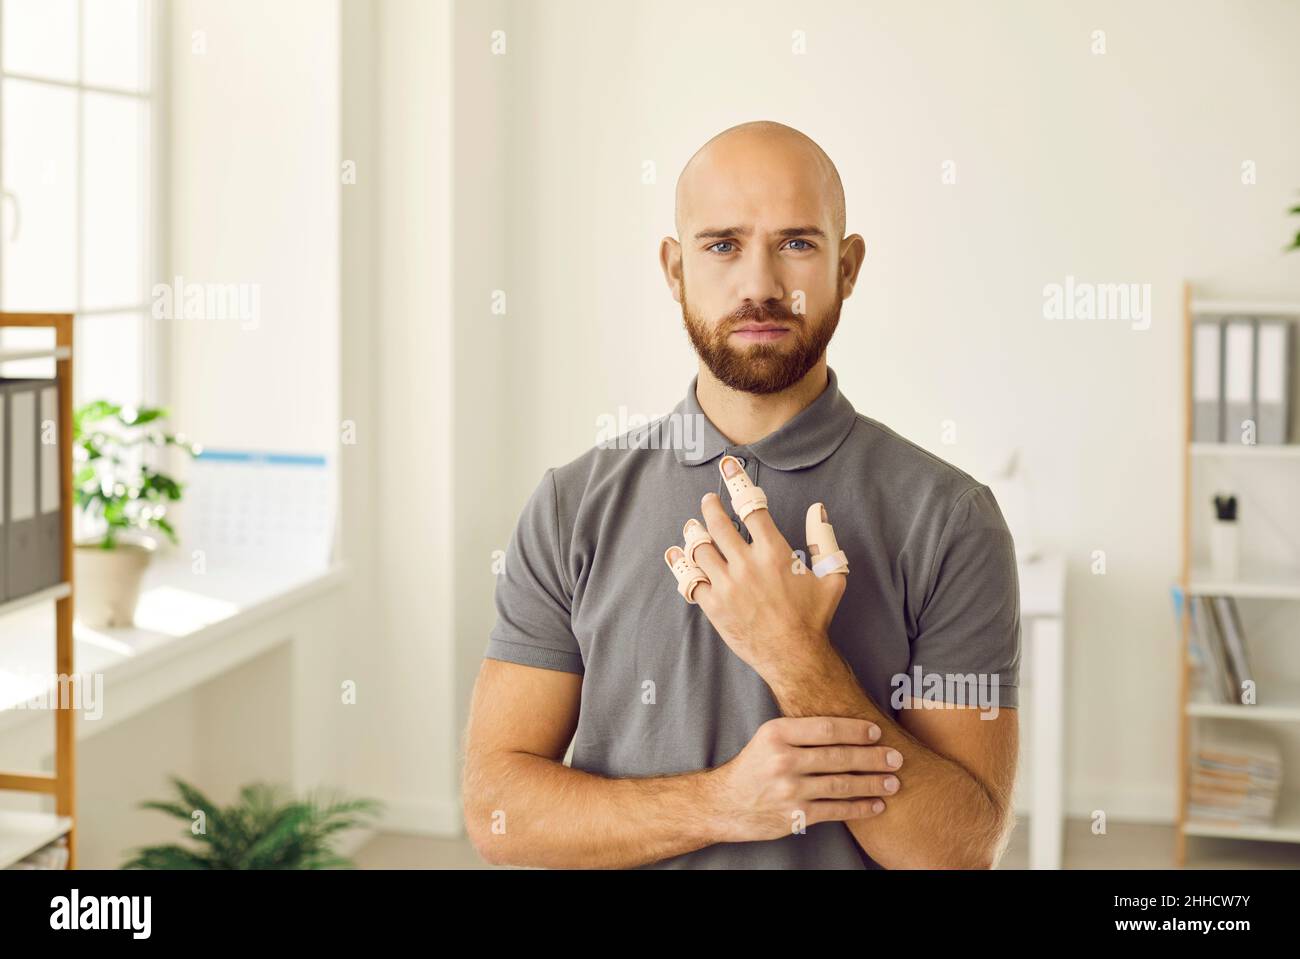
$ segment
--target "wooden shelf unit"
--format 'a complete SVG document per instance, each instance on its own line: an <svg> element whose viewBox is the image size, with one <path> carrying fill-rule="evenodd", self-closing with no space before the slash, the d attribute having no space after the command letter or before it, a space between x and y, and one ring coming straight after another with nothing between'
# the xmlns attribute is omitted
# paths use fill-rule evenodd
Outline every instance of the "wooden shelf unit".
<svg viewBox="0 0 1300 959"><path fill-rule="evenodd" d="M1247 316L1285 318L1295 322L1300 316L1300 303L1265 301L1213 300L1193 296L1190 282L1184 284L1184 393L1185 427L1183 465L1183 508L1181 584L1184 600L1180 624L1180 687L1178 729L1178 810L1175 850L1176 865L1186 866L1188 836L1300 843L1300 793L1281 793L1274 824L1265 826L1237 826L1193 821L1188 815L1191 762L1190 748L1193 722L1202 719L1238 722L1300 723L1300 685L1273 704L1251 706L1211 702L1192 697L1190 649L1190 600L1192 596L1230 596L1248 599L1300 601L1300 574L1295 570L1276 570L1243 563L1240 579L1231 582L1217 581L1208 571L1194 567L1192 535L1196 505L1192 503L1193 472L1197 464L1227 460L1254 469L1265 463L1281 470L1300 469L1300 444L1245 446L1229 443L1193 443L1194 318L1198 316ZM1300 417L1300 405L1293 401L1292 417ZM1296 383L1292 381L1289 396L1296 397ZM1300 375L1294 364L1289 371L1292 378ZM1290 425L1290 438L1295 438L1296 423Z"/></svg>
<svg viewBox="0 0 1300 959"><path fill-rule="evenodd" d="M59 490L62 526L63 583L0 606L0 616L36 602L55 602L56 675L74 676L73 491L72 483L73 341L73 315L67 314L0 313L0 327L49 328L54 331L54 349L0 350L0 363L43 358L54 359L58 396L58 446L60 470ZM15 842L12 854L22 856L63 836L67 836L68 869L76 868L75 776L76 712L71 703L58 703L55 713L54 774L23 772L0 772L0 790L45 794L54 797L55 814L0 812L0 849L4 849L6 829ZM0 868L13 864L0 861Z"/></svg>

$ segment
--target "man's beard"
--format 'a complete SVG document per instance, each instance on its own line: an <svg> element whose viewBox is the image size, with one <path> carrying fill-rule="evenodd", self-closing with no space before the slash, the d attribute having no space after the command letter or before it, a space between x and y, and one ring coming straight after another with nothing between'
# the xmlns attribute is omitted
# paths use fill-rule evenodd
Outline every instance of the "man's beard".
<svg viewBox="0 0 1300 959"><path fill-rule="evenodd" d="M683 322L694 349L714 377L730 389L753 394L779 393L800 381L822 357L836 329L842 306L842 297L837 293L835 305L815 321L788 312L782 304L773 304L771 309L746 305L713 326L690 311L683 282L682 297ZM748 323L779 323L789 328L790 333L778 341L752 343L736 349L728 341L729 334Z"/></svg>

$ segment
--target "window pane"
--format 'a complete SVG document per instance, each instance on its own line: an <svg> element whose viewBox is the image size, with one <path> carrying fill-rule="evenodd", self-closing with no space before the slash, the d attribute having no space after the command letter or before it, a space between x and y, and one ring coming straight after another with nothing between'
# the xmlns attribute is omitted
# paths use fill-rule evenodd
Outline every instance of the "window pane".
<svg viewBox="0 0 1300 959"><path fill-rule="evenodd" d="M77 81L77 0L3 0L3 55L5 71L70 81Z"/></svg>
<svg viewBox="0 0 1300 959"><path fill-rule="evenodd" d="M91 85L107 86L131 90L143 90L145 86L141 48L142 0L87 0L84 9L84 82Z"/></svg>
<svg viewBox="0 0 1300 959"><path fill-rule="evenodd" d="M74 402L78 406L94 400L103 399L127 405L138 405L142 398L143 376L142 362L143 350L141 315L133 314L106 314L76 317L74 332Z"/></svg>
<svg viewBox="0 0 1300 959"><path fill-rule="evenodd" d="M3 129L0 134L3 145L4 196L0 278L0 302L6 310L73 312L76 305L76 91L16 80L3 81Z"/></svg>
<svg viewBox="0 0 1300 959"><path fill-rule="evenodd" d="M106 94L88 93L84 95L84 128L83 175L82 310L135 306L144 302L142 271L143 226L148 213L142 198L143 163L145 155L146 104L136 98Z"/></svg>

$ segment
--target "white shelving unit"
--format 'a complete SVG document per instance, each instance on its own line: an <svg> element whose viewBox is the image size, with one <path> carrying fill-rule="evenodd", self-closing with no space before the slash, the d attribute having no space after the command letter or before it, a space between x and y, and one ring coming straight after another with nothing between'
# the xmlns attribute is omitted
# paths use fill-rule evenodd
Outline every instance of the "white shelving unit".
<svg viewBox="0 0 1300 959"><path fill-rule="evenodd" d="M1229 596L1243 598L1287 600L1300 600L1300 572L1285 569L1252 567L1245 563L1242 578L1235 580L1216 580L1209 571L1198 569L1192 571L1188 585L1189 595L1212 596Z"/></svg>
<svg viewBox="0 0 1300 959"><path fill-rule="evenodd" d="M1247 460L1270 459L1285 459L1296 460L1300 459L1300 444L1252 446L1224 443L1192 443L1191 454L1194 459L1243 459Z"/></svg>
<svg viewBox="0 0 1300 959"><path fill-rule="evenodd" d="M1293 796L1284 795L1280 801L1274 822L1267 826L1236 826L1214 823L1190 821L1185 823L1182 832L1187 836L1207 837L1276 842L1300 843L1300 800Z"/></svg>
<svg viewBox="0 0 1300 959"><path fill-rule="evenodd" d="M51 329L54 343L46 348L0 350L0 365L27 360L53 360L58 391L58 445L60 461L60 504L63 520L62 538L64 583L0 604L0 619L42 603L54 603L55 673L61 676L74 676L73 649L74 589L73 585L72 524L73 499L71 457L72 433L72 353L73 315L64 314L0 314L0 328ZM63 836L67 836L69 870L76 866L75 793L75 710L71 707L54 709L54 772L0 772L0 790L46 795L54 798L54 812L0 810L0 869L7 868Z"/></svg>
<svg viewBox="0 0 1300 959"><path fill-rule="evenodd" d="M1217 719L1228 719L1269 723L1300 723L1300 680L1287 682L1269 681L1268 686L1268 702L1246 705L1219 702L1211 699L1203 692L1190 698L1184 709L1188 716Z"/></svg>
<svg viewBox="0 0 1300 959"><path fill-rule="evenodd" d="M0 868L7 868L71 832L73 822L72 818L43 813L0 811Z"/></svg>
<svg viewBox="0 0 1300 959"><path fill-rule="evenodd" d="M1192 443L1192 326L1195 316L1262 316L1300 320L1300 303L1205 299L1192 296L1190 285L1184 285L1184 382L1186 419L1183 502L1184 506L1181 585L1185 596L1226 596L1248 601L1259 600L1300 603L1300 565L1293 567L1257 562L1245 554L1239 579L1225 582L1197 564L1194 554L1197 533L1209 517L1209 502L1192 501L1197 479L1229 467L1236 482L1248 491L1252 480L1266 474L1295 475L1295 489L1300 489L1300 443L1296 443L1297 423L1291 423L1291 444L1247 446L1229 443ZM1176 860L1179 867L1187 864L1187 836L1278 842L1300 843L1300 793L1295 786L1297 769L1283 770L1283 788L1272 824L1247 826L1192 820L1188 812L1193 723L1201 721L1300 725L1300 646L1289 646L1288 664L1293 670L1285 677L1269 677L1259 703L1250 706L1208 700L1192 688L1189 651L1190 627L1186 601L1181 623L1179 729L1179 794ZM1292 416L1300 418L1300 402L1292 400ZM1295 542L1291 553L1300 557L1300 542ZM1290 498L1287 508L1300 509L1300 505ZM1293 364L1291 377L1300 375Z"/></svg>

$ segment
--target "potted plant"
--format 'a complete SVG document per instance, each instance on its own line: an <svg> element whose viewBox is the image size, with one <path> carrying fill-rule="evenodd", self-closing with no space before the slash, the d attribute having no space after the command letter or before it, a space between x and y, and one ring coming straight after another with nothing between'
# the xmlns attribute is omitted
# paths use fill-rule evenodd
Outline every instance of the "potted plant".
<svg viewBox="0 0 1300 959"><path fill-rule="evenodd" d="M340 832L365 824L366 818L376 815L383 806L375 800L319 795L302 800L286 799L279 788L263 784L244 786L237 802L223 809L194 787L175 776L170 779L180 797L178 801L147 801L140 808L155 809L183 820L197 845L168 844L141 848L123 865L123 869L303 869L352 868L353 862L334 853L332 843Z"/></svg>
<svg viewBox="0 0 1300 959"><path fill-rule="evenodd" d="M143 576L158 542L152 534L159 531L175 544L178 538L167 516L168 505L180 500L183 486L148 462L147 449L175 447L195 456L200 448L160 428L167 414L162 408L127 408L102 400L83 405L73 413L74 492L82 533L74 550L77 616L91 627L132 626Z"/></svg>

